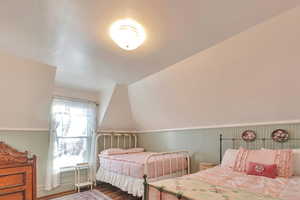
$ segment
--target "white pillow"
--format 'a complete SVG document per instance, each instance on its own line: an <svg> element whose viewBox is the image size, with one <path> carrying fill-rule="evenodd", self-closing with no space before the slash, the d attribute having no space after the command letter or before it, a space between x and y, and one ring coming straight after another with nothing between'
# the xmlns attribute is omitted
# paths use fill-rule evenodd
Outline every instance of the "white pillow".
<svg viewBox="0 0 300 200"><path fill-rule="evenodd" d="M233 168L235 161L238 151L237 149L227 149L224 155L222 160L221 167L228 168Z"/></svg>
<svg viewBox="0 0 300 200"><path fill-rule="evenodd" d="M293 160L293 165L294 175L296 176L300 176L300 149L293 149L293 158L294 162Z"/></svg>
<svg viewBox="0 0 300 200"><path fill-rule="evenodd" d="M132 148L128 149L114 148L110 148L105 150L104 150L100 153L103 155L115 155L124 154L137 153L146 151L143 149L145 148Z"/></svg>
<svg viewBox="0 0 300 200"><path fill-rule="evenodd" d="M124 150L127 154L134 153L138 153L146 151L143 149L145 148L132 148Z"/></svg>
<svg viewBox="0 0 300 200"><path fill-rule="evenodd" d="M121 154L125 154L128 152L125 152L125 150L118 148L110 148L105 150L104 150L100 153L103 155L116 155Z"/></svg>

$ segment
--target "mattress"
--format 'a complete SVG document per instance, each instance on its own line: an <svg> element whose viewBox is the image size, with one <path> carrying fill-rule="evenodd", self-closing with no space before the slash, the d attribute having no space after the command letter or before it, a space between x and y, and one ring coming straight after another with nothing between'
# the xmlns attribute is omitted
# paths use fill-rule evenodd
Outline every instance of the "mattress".
<svg viewBox="0 0 300 200"><path fill-rule="evenodd" d="M99 155L100 167L101 168L117 174L138 178L142 178L145 173L146 159L154 152L141 152L137 153L124 154L112 155ZM147 167L148 174L148 178L153 178L173 173L187 169L187 161L185 156L180 154L172 154L168 155L158 156L149 160Z"/></svg>
<svg viewBox="0 0 300 200"><path fill-rule="evenodd" d="M199 200L222 199L219 194L227 195L228 199L239 199L248 200L259 199L268 200L272 199L281 200L300 200L300 176L294 176L290 178L283 178L279 177L274 179L260 176L253 176L238 172L235 172L228 168L216 167L193 174L177 178L175 182L174 180L167 180L159 181L154 184L157 187L163 186L167 190L175 193L179 192L190 197L192 199ZM161 194L157 189L150 187L150 199L175 200L177 199L177 197L168 193ZM205 187L211 188L209 190ZM163 198L158 198L160 196Z"/></svg>

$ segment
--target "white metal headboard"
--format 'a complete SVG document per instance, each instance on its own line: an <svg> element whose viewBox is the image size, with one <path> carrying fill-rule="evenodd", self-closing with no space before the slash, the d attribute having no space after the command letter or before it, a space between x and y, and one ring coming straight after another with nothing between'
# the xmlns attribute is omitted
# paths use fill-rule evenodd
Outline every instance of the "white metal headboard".
<svg viewBox="0 0 300 200"><path fill-rule="evenodd" d="M136 148L137 146L137 136L136 134L124 133L99 133L96 138L96 149L98 152L99 139L102 138L103 138L103 150L107 149L108 148ZM110 138L110 144L107 143L107 138ZM117 138L116 143L115 142L115 138ZM116 146L113 145L116 144Z"/></svg>

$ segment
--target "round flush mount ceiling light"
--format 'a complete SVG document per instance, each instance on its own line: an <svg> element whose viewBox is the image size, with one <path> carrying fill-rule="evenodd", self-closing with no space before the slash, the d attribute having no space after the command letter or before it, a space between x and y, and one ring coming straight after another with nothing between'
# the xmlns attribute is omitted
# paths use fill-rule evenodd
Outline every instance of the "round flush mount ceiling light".
<svg viewBox="0 0 300 200"><path fill-rule="evenodd" d="M128 18L126 19L119 20L113 23L110 28L110 36L112 39L117 45L123 49L128 50L133 50L137 48L144 42L146 38L146 34L144 28L137 22L131 19Z"/></svg>

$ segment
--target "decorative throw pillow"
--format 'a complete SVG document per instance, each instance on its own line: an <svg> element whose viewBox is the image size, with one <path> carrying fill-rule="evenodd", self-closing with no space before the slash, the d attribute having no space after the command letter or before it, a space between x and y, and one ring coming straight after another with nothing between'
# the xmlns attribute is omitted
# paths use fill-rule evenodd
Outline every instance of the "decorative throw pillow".
<svg viewBox="0 0 300 200"><path fill-rule="evenodd" d="M292 151L293 157L292 155L293 163L293 175L296 176L300 176L300 149L293 149ZM261 148L264 149L266 148Z"/></svg>
<svg viewBox="0 0 300 200"><path fill-rule="evenodd" d="M263 176L271 178L276 178L277 176L277 165L275 164L270 165L260 164L262 163L249 162L248 165L246 173L249 175Z"/></svg>
<svg viewBox="0 0 300 200"><path fill-rule="evenodd" d="M254 162L263 164L268 165L276 164L277 166L277 172L278 176L283 177L289 177L293 175L293 157L292 150L288 149L278 150L271 150L267 149L255 150L249 150L242 148L240 148L238 154L237 154L234 166L234 171L242 172L246 172L247 167L249 162Z"/></svg>

